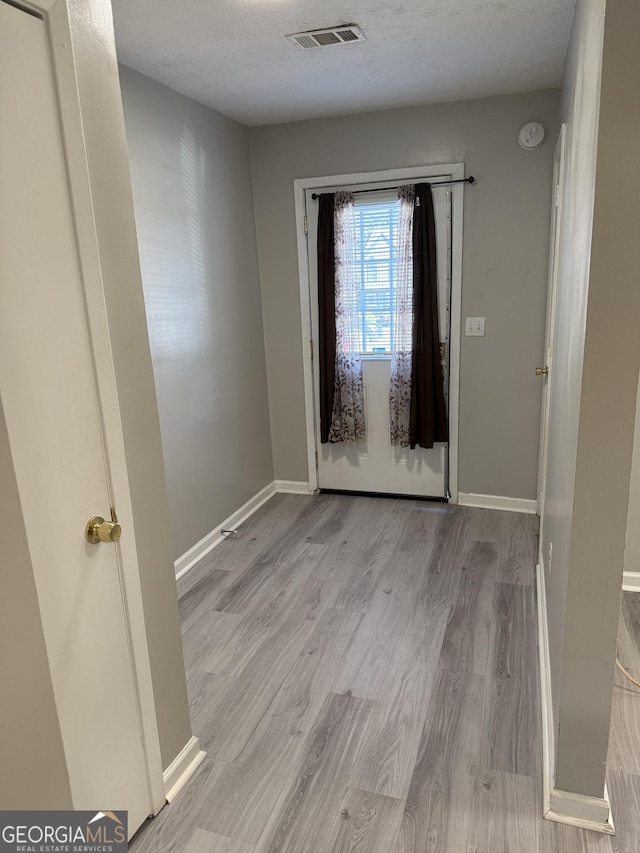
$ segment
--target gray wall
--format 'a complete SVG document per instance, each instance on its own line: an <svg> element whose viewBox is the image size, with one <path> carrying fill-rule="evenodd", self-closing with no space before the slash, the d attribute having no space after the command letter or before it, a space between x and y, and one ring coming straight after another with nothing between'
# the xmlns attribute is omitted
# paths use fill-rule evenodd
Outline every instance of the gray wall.
<svg viewBox="0 0 640 853"><path fill-rule="evenodd" d="M640 356L637 318L640 314L640 260L636 249L640 218L640 164L637 141L640 130L640 59L634 39L640 25L640 8L623 0L608 0L606 19L603 0L579 0L562 85L561 117L567 124L568 156L559 273L558 319L552 379L548 483L542 552L548 564L549 546L553 545L551 565L547 567L547 598L556 742L555 785L560 789L598 797L603 795L628 504Z"/></svg>
<svg viewBox="0 0 640 853"><path fill-rule="evenodd" d="M0 809L72 809L71 794L61 735L55 703L37 596L3 411L0 404L0 516L3 526L3 565L0 595L0 754Z"/></svg>
<svg viewBox="0 0 640 853"><path fill-rule="evenodd" d="M159 411L175 558L184 553L273 479L264 347L255 240L248 129L126 67L120 67L145 301Z"/></svg>
<svg viewBox="0 0 640 853"><path fill-rule="evenodd" d="M556 133L557 92L547 91L255 128L251 132L255 203L275 472L278 479L306 481L308 477L304 409L299 290L292 181L297 178L464 161L467 173L475 175L479 183L465 192L463 262L463 316L486 316L485 338L462 338L460 412L460 466L459 487L461 491L532 499L536 498L541 386L533 373L543 354L553 145ZM517 135L523 122L540 119L548 129L549 139L539 151L527 152L518 146Z"/></svg>

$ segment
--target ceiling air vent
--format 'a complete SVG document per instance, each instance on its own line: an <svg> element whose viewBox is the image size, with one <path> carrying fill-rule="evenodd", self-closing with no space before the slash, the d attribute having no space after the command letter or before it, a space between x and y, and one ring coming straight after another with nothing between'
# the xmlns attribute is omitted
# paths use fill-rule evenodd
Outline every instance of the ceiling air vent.
<svg viewBox="0 0 640 853"><path fill-rule="evenodd" d="M290 34L285 37L291 41L299 47L305 49L317 47L355 42L365 40L364 34L358 26L353 24L349 24L336 27L315 30L299 33Z"/></svg>

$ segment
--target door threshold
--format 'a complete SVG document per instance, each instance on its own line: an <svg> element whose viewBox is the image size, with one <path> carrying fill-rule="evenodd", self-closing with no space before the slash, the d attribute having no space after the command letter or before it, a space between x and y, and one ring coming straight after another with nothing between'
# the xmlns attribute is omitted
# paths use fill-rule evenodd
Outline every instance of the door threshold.
<svg viewBox="0 0 640 853"><path fill-rule="evenodd" d="M319 488L318 492L322 494L335 494L359 496L363 497L386 498L413 500L418 500L428 502L435 502L448 503L449 499L445 496L430 496L401 494L389 492L378 492L340 489Z"/></svg>

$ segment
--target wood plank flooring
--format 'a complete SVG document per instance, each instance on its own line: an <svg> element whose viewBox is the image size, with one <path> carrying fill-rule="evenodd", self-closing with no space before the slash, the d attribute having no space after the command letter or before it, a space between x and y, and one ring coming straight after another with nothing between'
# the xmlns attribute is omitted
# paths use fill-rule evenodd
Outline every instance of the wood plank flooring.
<svg viewBox="0 0 640 853"><path fill-rule="evenodd" d="M616 668L612 713L612 726L610 739L608 760L610 769L640 776L640 690L633 685ZM623 593L618 634L618 657L622 665L640 682L640 593ZM640 840L637 847L640 851Z"/></svg>
<svg viewBox="0 0 640 853"><path fill-rule="evenodd" d="M535 589L537 522L536 516L416 501L336 495L298 496L279 494L180 580L178 590L193 728L208 756L180 795L142 828L129 847L136 853L462 853L640 853L640 697L616 675L609 783L618 834L614 839L541 820L541 747ZM618 654L632 671L640 674L640 596L624 596Z"/></svg>

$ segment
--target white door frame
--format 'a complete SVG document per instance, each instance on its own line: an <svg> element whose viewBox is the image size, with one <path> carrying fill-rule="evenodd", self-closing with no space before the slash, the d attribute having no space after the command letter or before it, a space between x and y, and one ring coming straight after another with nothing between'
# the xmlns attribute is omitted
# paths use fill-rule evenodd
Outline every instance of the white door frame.
<svg viewBox="0 0 640 853"><path fill-rule="evenodd" d="M450 175L452 181L464 179L464 163L420 166L380 171L294 179L294 193L299 275L306 429L308 460L309 491L314 492L318 487L316 460L315 397L313 375L311 311L309 272L309 247L306 232L306 213L305 192L310 189L321 190L325 187L358 184L379 184L380 188L443 175ZM461 321L463 212L465 183L451 185L452 199L451 294L450 309L449 364L449 458L448 462L450 503L458 503L458 455L460 347Z"/></svg>
<svg viewBox="0 0 640 853"><path fill-rule="evenodd" d="M565 162L566 124L562 124L558 136L554 153L550 244L544 358L548 373L543 379L544 384L542 398L538 478L538 513L540 517L539 543L542 551L548 452L548 430L550 395L553 378L553 353L555 330L558 268L559 262L559 245L562 216Z"/></svg>
<svg viewBox="0 0 640 853"><path fill-rule="evenodd" d="M115 58L115 47L108 38L109 30L95 28L95 18L111 25L111 6L107 0L12 0L10 4L43 20L48 30L63 139L66 154L70 196L75 220L78 253L84 285L86 310L92 347L109 493L113 504L118 507L119 521L128 534L119 541L118 556L134 688L137 699L140 729L147 770L150 815L156 813L165 803L161 754L144 614L124 439L104 292L104 287L98 244L101 227L95 216L91 193L91 166L85 144L82 117L85 111L92 113L92 121L96 122L99 106L86 100L76 82L87 52L73 53L74 43L92 44L96 53L112 51ZM109 108L100 111L100 120L108 127L110 120Z"/></svg>

